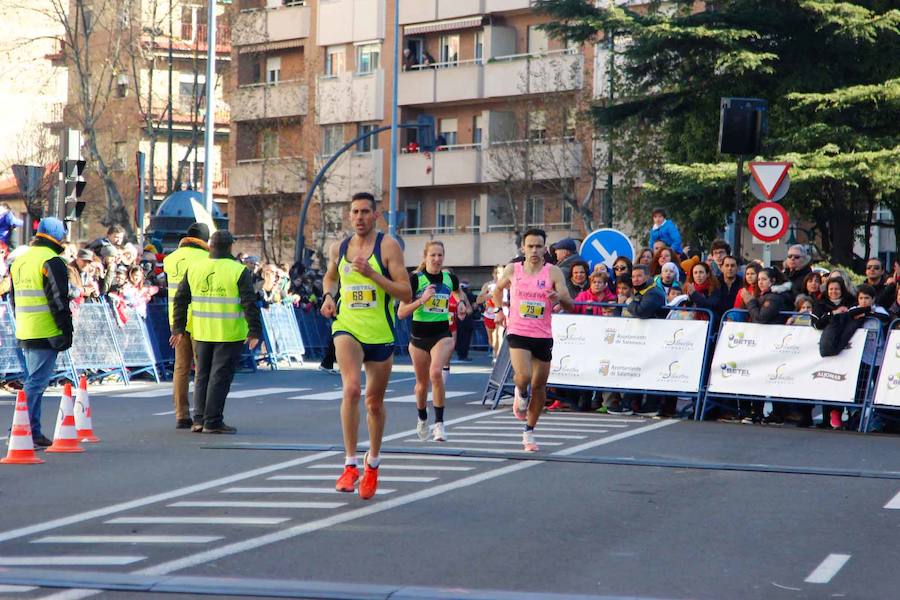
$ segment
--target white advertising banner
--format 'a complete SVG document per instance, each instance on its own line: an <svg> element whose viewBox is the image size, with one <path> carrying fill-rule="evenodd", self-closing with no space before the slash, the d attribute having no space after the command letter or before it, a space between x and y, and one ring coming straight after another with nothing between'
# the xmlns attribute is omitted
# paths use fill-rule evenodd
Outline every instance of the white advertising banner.
<svg viewBox="0 0 900 600"><path fill-rule="evenodd" d="M554 343L549 384L618 389L637 389L695 393L699 390L709 322L705 321L647 319L561 314L554 314L552 320Z"/></svg>
<svg viewBox="0 0 900 600"><path fill-rule="evenodd" d="M791 398L854 403L859 369L866 338L866 329L857 330L849 347L836 356L823 358L819 352L820 331L810 327L724 322L720 331L710 372L708 392L779 398Z"/></svg>
<svg viewBox="0 0 900 600"><path fill-rule="evenodd" d="M878 405L900 407L900 330L892 330L889 334L885 347L883 364L882 364L875 392L874 403Z"/></svg>

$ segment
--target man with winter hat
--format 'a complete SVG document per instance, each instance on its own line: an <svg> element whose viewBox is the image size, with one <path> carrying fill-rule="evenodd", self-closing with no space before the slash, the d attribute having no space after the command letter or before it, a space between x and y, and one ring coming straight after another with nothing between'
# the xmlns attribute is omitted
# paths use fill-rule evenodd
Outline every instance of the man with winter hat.
<svg viewBox="0 0 900 600"><path fill-rule="evenodd" d="M12 285L10 296L14 305L16 324L16 335L25 357L26 375L24 390L26 395L34 444L39 447L49 447L53 442L41 433L41 406L43 394L54 371L58 353L67 350L72 346L73 324L68 297L68 274L66 262L61 256L66 237L66 228L62 221L52 216L41 220L31 246L13 262L11 267Z"/></svg>
<svg viewBox="0 0 900 600"><path fill-rule="evenodd" d="M209 252L208 242L210 235L208 226L203 223L195 222L187 229L186 236L182 238L177 249L166 257L163 262L164 271L166 275L168 294L168 311L170 330L174 325L174 296L187 271L188 267L208 258ZM188 306L187 326L184 334L175 348L175 361L173 371L173 396L177 429L190 429L192 425L188 394L191 366L195 353L191 336L192 327L191 310Z"/></svg>

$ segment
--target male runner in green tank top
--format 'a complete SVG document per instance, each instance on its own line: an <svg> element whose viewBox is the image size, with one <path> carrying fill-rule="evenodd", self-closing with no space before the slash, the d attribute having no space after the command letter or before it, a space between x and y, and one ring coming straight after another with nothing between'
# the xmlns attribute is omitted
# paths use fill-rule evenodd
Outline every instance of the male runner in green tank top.
<svg viewBox="0 0 900 600"><path fill-rule="evenodd" d="M374 195L367 193L357 193L351 198L349 219L355 234L330 247L327 271L323 279L324 299L320 313L327 318L336 317L332 327L337 360L343 383L341 418L345 450L345 470L336 483L336 491L352 493L359 476L356 453L359 422L359 402L361 394L361 366L366 366L366 400L369 447L364 459L364 475L359 484L360 498L368 499L375 495L382 437L385 423L384 396L393 362L395 317L393 301L410 302L412 296L402 250L396 240L375 230L378 214Z"/></svg>

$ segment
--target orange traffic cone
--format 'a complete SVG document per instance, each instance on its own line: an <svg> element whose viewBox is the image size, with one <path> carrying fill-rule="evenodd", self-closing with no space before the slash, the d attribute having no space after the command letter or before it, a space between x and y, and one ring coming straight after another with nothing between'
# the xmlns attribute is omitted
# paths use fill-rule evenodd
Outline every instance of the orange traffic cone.
<svg viewBox="0 0 900 600"><path fill-rule="evenodd" d="M75 419L77 434L77 438L82 442L95 443L101 441L92 430L92 414L89 395L87 389L87 377L81 376L75 399Z"/></svg>
<svg viewBox="0 0 900 600"><path fill-rule="evenodd" d="M10 435L8 443L9 448L7 456L0 460L2 464L39 464L45 461L36 457L32 437L28 408L25 393L20 390L17 395L17 401Z"/></svg>
<svg viewBox="0 0 900 600"><path fill-rule="evenodd" d="M45 451L49 452L72 453L84 452L83 448L79 446L76 431L76 427L74 415L74 401L72 397L71 383L65 383L64 390L61 400L55 432L53 444Z"/></svg>

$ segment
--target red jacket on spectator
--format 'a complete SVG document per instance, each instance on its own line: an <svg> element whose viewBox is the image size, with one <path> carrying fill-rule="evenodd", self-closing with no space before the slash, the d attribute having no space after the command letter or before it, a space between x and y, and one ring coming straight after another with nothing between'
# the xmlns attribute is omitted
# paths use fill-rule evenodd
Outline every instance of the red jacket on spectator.
<svg viewBox="0 0 900 600"><path fill-rule="evenodd" d="M596 295L589 289L581 292L573 299L577 303L616 303L617 297L608 287L602 295ZM599 315L603 314L603 309L599 307L575 306L575 313L582 314Z"/></svg>

